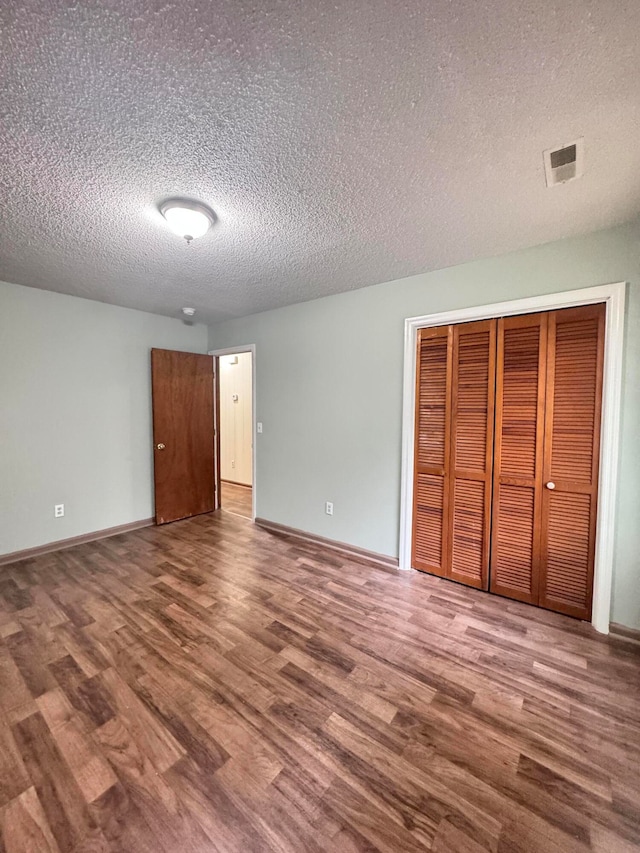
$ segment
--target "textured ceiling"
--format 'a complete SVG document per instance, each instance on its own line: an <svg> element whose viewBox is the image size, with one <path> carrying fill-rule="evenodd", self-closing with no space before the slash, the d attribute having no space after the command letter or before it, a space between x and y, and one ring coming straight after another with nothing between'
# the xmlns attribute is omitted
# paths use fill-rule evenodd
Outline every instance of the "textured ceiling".
<svg viewBox="0 0 640 853"><path fill-rule="evenodd" d="M604 227L634 216L640 209L640 46L638 0L575 0L524 2L509 0L252 0L200 0L103 0L0 2L0 279L171 315L187 304L198 309L198 319L215 321L450 265ZM209 234L189 246L166 229L156 204L173 194L201 199L214 209L219 220ZM545 187L542 150L583 136L587 142L584 178L553 190Z"/></svg>

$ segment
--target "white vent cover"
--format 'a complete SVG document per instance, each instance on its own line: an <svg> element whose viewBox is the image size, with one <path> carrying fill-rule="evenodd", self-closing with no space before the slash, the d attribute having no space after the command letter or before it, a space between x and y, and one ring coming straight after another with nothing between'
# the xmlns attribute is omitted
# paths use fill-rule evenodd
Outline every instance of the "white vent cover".
<svg viewBox="0 0 640 853"><path fill-rule="evenodd" d="M543 151L547 187L550 187L570 181L582 176L584 165L584 137L573 142L567 143L559 147Z"/></svg>

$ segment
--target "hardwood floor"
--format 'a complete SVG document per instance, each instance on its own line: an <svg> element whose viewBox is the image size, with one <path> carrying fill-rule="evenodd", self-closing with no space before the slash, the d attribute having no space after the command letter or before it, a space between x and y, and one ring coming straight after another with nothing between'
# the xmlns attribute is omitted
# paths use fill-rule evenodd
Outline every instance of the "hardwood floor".
<svg viewBox="0 0 640 853"><path fill-rule="evenodd" d="M0 850L6 853L33 851L130 851L136 853L199 851L389 851L548 853L631 853L640 845L640 651L635 644L596 635L588 625L421 574L392 572L340 557L317 546L277 537L227 512L121 535L4 567L0 572Z"/></svg>
<svg viewBox="0 0 640 853"><path fill-rule="evenodd" d="M221 481L221 506L224 510L244 517L250 519L252 518L252 487Z"/></svg>

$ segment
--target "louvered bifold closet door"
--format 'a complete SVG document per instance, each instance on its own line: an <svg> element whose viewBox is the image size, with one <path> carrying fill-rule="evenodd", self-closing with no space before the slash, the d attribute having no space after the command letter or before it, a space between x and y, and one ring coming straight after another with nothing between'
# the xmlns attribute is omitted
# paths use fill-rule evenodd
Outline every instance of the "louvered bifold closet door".
<svg viewBox="0 0 640 853"><path fill-rule="evenodd" d="M497 334L496 407L494 461L493 515L490 588L492 592L537 605L540 567L540 543L545 405L545 375L548 314L532 314L499 319Z"/></svg>
<svg viewBox="0 0 640 853"><path fill-rule="evenodd" d="M542 552L539 602L541 606L588 620L591 614L594 557L604 339L605 305L593 305L549 313L547 369L547 395L543 476L544 482L542 509Z"/></svg>
<svg viewBox="0 0 640 853"><path fill-rule="evenodd" d="M451 421L450 386L453 331L450 326L419 330L417 355L414 466L414 505L412 547L412 566L443 577L448 575L448 538L447 534L448 496L447 488L450 451L450 429Z"/></svg>
<svg viewBox="0 0 640 853"><path fill-rule="evenodd" d="M452 398L448 528L450 565L449 578L484 590L488 588L488 575L491 509L494 410L495 392L496 319L453 326L453 343L451 377Z"/></svg>

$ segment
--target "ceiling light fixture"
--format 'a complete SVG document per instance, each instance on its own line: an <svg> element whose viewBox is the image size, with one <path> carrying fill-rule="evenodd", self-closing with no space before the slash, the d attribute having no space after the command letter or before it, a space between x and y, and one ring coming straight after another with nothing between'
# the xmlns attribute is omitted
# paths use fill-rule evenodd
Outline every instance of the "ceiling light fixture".
<svg viewBox="0 0 640 853"><path fill-rule="evenodd" d="M174 233L182 237L189 243L193 240L204 235L215 221L215 214L202 203L181 199L170 199L161 204L160 211L169 226Z"/></svg>

